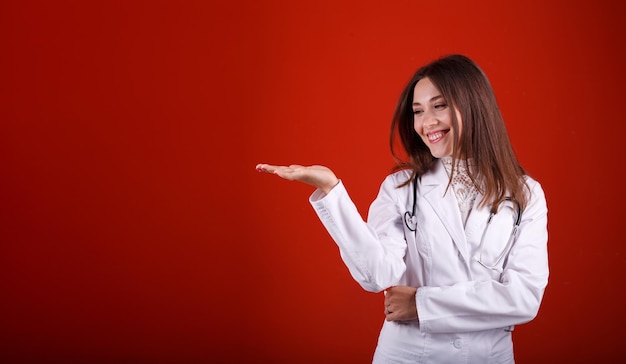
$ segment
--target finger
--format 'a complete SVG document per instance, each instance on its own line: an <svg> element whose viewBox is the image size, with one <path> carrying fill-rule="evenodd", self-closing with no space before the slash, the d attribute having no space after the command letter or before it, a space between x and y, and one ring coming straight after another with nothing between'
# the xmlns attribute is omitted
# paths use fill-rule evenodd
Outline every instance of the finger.
<svg viewBox="0 0 626 364"><path fill-rule="evenodd" d="M266 164L260 163L262 164L258 164L257 163L256 170L260 172L271 173L276 173L277 170L281 168L287 168L285 167L279 166Z"/></svg>
<svg viewBox="0 0 626 364"><path fill-rule="evenodd" d="M259 164L257 164L256 167L255 167L258 172L268 172L268 169L269 165L261 163Z"/></svg>
<svg viewBox="0 0 626 364"><path fill-rule="evenodd" d="M274 168L272 173L273 173L279 176L279 177L291 180L297 179L300 173L301 175L301 171L299 168L290 166L279 166Z"/></svg>
<svg viewBox="0 0 626 364"><path fill-rule="evenodd" d="M392 312L388 313L386 311L386 318L385 316L386 321L394 321L394 316Z"/></svg>

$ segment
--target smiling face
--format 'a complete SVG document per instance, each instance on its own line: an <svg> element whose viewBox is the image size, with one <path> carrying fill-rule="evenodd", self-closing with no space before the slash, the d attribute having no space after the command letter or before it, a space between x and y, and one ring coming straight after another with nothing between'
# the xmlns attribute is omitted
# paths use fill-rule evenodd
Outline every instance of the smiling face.
<svg viewBox="0 0 626 364"><path fill-rule="evenodd" d="M461 135L462 124L460 113L447 102L429 78L424 78L418 81L414 89L412 107L414 115L414 128L434 157L439 158L452 155L454 142L453 135ZM458 130L453 134L452 110L456 115L458 123Z"/></svg>

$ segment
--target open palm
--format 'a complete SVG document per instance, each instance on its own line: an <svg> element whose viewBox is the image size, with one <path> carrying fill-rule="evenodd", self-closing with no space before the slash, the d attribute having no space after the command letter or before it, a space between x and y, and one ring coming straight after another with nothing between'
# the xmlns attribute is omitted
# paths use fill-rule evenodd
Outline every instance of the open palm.
<svg viewBox="0 0 626 364"><path fill-rule="evenodd" d="M328 193L339 181L333 172L327 167L319 165L304 166L300 165L279 166L266 164L258 164L256 167L257 171L275 174L284 179L302 182L313 186L320 189L325 193Z"/></svg>

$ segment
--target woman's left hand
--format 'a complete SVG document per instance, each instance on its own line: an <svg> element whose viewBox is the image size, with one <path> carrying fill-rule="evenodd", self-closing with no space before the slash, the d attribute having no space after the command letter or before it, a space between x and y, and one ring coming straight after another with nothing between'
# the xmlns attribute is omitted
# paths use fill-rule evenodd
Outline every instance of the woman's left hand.
<svg viewBox="0 0 626 364"><path fill-rule="evenodd" d="M389 321L403 321L414 320L418 318L416 302L416 294L417 288L406 286L394 286L389 288L385 292L385 300L384 300L386 320Z"/></svg>

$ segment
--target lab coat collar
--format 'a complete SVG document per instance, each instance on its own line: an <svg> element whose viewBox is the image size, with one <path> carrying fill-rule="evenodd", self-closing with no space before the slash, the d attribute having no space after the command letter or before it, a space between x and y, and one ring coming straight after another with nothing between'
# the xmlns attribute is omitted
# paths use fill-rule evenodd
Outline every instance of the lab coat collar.
<svg viewBox="0 0 626 364"><path fill-rule="evenodd" d="M421 194L431 206L445 227L452 238L460 254L468 266L469 262L468 246L462 219L457 200L451 186L446 190L449 181L449 177L441 161L438 161L430 172L421 176L420 185Z"/></svg>

